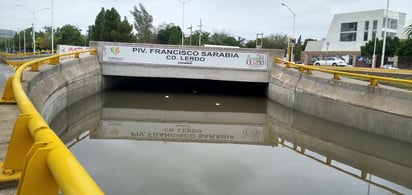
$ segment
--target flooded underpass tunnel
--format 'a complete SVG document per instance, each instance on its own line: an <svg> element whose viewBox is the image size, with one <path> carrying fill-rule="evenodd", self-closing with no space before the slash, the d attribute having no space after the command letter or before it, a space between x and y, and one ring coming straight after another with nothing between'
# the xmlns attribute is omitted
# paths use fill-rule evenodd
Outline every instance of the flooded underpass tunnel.
<svg viewBox="0 0 412 195"><path fill-rule="evenodd" d="M269 100L266 96L267 84L230 82L203 80L113 77L105 77L104 84L107 90L93 96L84 99L62 111L52 122L52 127L81 162L104 191L108 194L274 194L410 194L412 186L412 169L411 144L395 140L335 123L298 112Z"/></svg>

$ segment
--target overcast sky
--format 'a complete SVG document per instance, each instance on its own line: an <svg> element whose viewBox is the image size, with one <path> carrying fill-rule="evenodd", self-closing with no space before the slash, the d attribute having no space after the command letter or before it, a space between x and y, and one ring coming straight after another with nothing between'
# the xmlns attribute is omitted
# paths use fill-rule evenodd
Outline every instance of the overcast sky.
<svg viewBox="0 0 412 195"><path fill-rule="evenodd" d="M264 33L265 36L274 33L281 33L292 34L293 19L292 14L286 7L281 5L283 1L296 15L295 34L297 38L300 34L304 38L313 38L320 39L325 37L332 20L334 14L368 10L385 9L387 0L312 0L308 1L296 0L258 0L254 1L238 0L185 0L185 24L186 34L190 34L187 28L192 24L196 30L201 18L205 30L209 32L225 32L235 36L239 36L249 39L255 39L257 33ZM96 16L103 6L107 9L114 7L122 17L127 16L130 23L134 20L129 13L139 2L143 4L148 12L154 17L153 23L155 27L163 23L172 23L182 26L182 0L123 0L119 1L109 0L74 0L68 1L54 0L53 18L55 27L60 27L66 24L74 25L82 29L82 33L87 34L86 30L89 25L93 24ZM43 9L52 7L52 0L0 0L0 29L8 29L15 30L30 27L33 20L32 11L36 11L35 29L52 24L52 9L37 11ZM390 0L389 9L407 14L407 21L412 22L412 0ZM27 9L15 5L20 4L27 8Z"/></svg>

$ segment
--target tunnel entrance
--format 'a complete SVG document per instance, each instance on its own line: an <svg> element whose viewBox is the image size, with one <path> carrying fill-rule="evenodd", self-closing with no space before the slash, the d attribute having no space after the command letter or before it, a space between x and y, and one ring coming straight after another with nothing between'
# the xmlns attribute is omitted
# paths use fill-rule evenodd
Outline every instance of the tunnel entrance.
<svg viewBox="0 0 412 195"><path fill-rule="evenodd" d="M231 95L240 96L266 97L267 87L268 83L241 82L209 80L187 79L165 78L154 78L132 77L127 77L105 76L104 83L106 89L115 90L117 89L122 90L126 89L128 90L151 91L165 92L184 93L213 94Z"/></svg>

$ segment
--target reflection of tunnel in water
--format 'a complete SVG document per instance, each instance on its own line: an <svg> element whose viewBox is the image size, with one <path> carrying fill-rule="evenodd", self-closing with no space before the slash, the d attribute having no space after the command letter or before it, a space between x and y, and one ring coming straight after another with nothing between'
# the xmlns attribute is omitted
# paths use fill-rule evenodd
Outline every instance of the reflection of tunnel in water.
<svg viewBox="0 0 412 195"><path fill-rule="evenodd" d="M408 188L412 189L412 169L411 144L396 141L319 119L299 113L262 98L230 96L156 92L109 91L86 99L60 113L53 122L52 126L67 144L71 145L82 139L122 139L190 142L232 143L275 146L280 145L291 149L324 165L330 166L344 173L366 181L369 174L388 180ZM372 181L371 184L396 194L398 189ZM354 167L354 171L346 167Z"/></svg>

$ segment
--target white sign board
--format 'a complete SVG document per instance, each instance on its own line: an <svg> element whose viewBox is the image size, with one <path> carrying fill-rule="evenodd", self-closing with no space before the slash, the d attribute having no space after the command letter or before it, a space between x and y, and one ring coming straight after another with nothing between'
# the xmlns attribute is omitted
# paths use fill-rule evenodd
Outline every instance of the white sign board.
<svg viewBox="0 0 412 195"><path fill-rule="evenodd" d="M62 54L74 52L88 50L91 48L83 46L64 45L57 45L57 52L58 54ZM61 57L61 61L63 59L71 58L74 58L74 55L69 55L71 56L67 56ZM89 53L87 52L85 53L80 53L80 57L90 56L89 55Z"/></svg>
<svg viewBox="0 0 412 195"><path fill-rule="evenodd" d="M223 50L215 48L215 51L211 48L199 49L169 48L165 48L144 46L115 46L103 45L102 49L103 54L102 59L103 62L117 62L130 63L162 65L187 66L194 67L224 68L239 69L266 70L268 66L268 53L259 53Z"/></svg>
<svg viewBox="0 0 412 195"><path fill-rule="evenodd" d="M103 120L101 123L95 138L135 139L142 140L153 140L176 141L198 141L211 142L234 143L264 143L264 126L221 124L184 123L160 122L125 121L115 121Z"/></svg>

